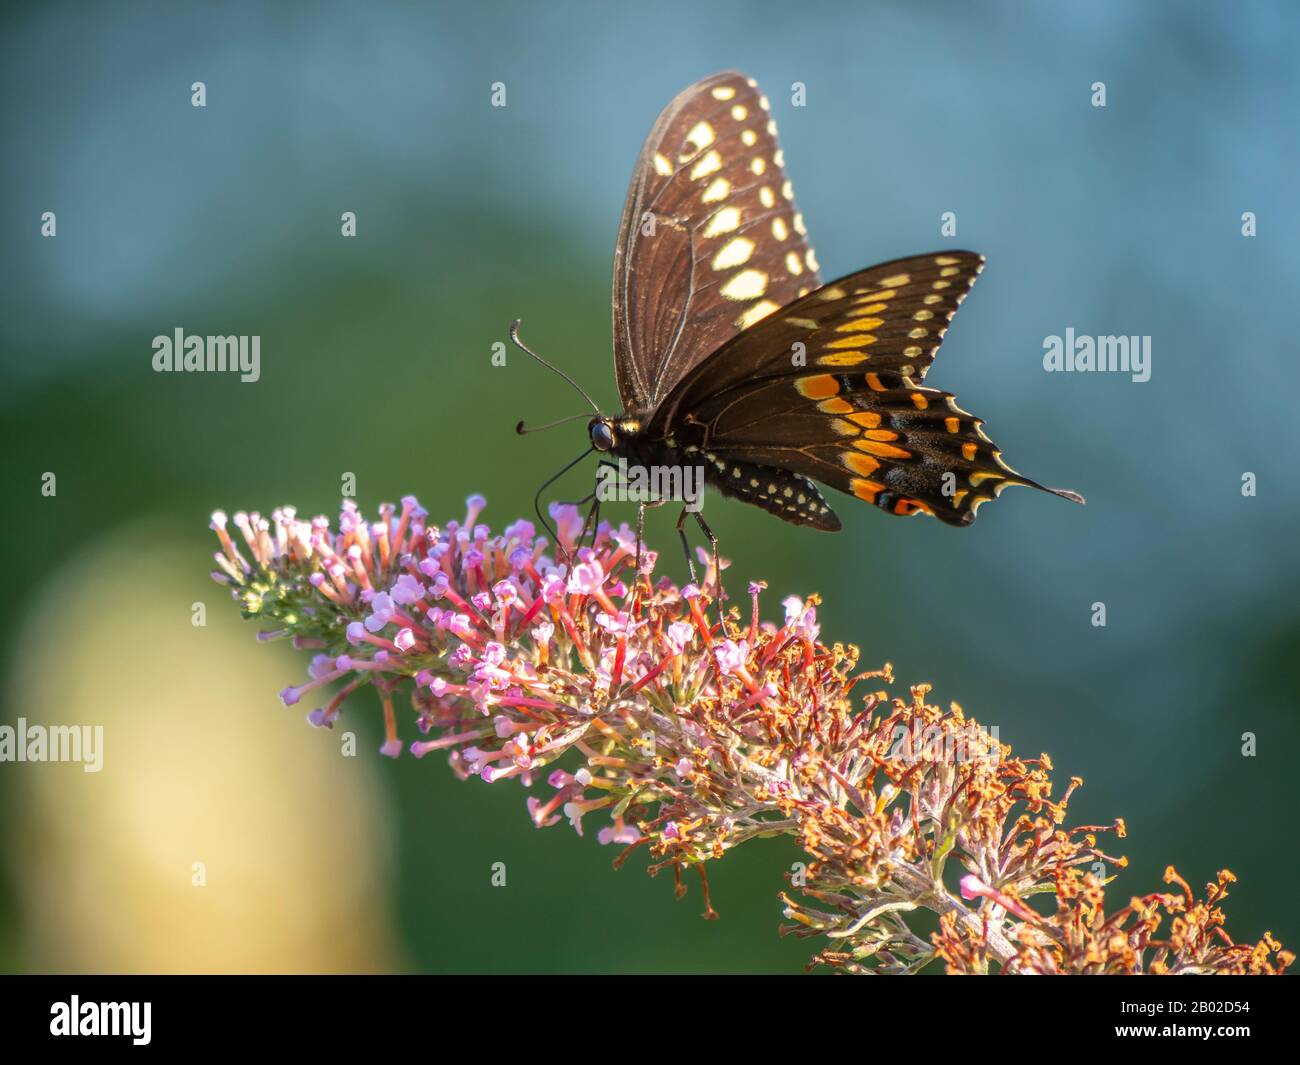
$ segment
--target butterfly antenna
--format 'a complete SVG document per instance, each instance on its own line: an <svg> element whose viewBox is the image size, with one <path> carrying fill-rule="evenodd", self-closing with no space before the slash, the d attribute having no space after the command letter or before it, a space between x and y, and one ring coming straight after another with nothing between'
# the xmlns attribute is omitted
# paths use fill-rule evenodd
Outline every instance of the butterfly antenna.
<svg viewBox="0 0 1300 1065"><path fill-rule="evenodd" d="M562 370L548 362L530 349L520 340L518 332L522 320L516 319L512 324L509 335L513 343L524 352L528 354L544 367L558 375L568 382L589 404L597 416L603 416L600 408L572 377Z"/></svg>
<svg viewBox="0 0 1300 1065"><path fill-rule="evenodd" d="M541 525L547 530L556 546L557 552L563 548L557 533L543 515L540 509L540 500L544 492L557 480L587 457L595 449L588 447L585 451L542 484L537 491L534 498L534 511Z"/></svg>
<svg viewBox="0 0 1300 1065"><path fill-rule="evenodd" d="M591 416L585 413L564 417L540 426L527 426L523 420L517 422L516 432L520 435L543 431L579 419L587 419Z"/></svg>

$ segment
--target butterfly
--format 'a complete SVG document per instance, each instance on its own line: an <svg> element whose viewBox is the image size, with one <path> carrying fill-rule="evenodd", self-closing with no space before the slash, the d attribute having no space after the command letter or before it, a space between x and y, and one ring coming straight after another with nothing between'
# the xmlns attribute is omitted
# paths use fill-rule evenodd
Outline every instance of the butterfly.
<svg viewBox="0 0 1300 1065"><path fill-rule="evenodd" d="M818 485L826 485L895 515L927 514L956 527L972 523L980 507L1010 485L1033 486L1082 504L1078 493L1041 486L1010 468L975 417L956 405L953 395L923 384L950 322L985 263L981 254L945 250L886 262L824 285L791 189L768 101L753 80L735 71L708 76L681 92L662 112L644 144L628 190L614 260L613 309L615 371L623 413L589 420L590 445L603 456L649 467L703 466L705 484L795 524L833 532L842 526ZM716 539L696 511L696 518L716 549Z"/></svg>

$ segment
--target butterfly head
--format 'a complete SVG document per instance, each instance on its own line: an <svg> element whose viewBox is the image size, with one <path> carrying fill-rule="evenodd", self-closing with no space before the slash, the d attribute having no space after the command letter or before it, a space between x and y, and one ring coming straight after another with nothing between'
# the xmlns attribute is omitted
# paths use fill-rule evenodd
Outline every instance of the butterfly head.
<svg viewBox="0 0 1300 1065"><path fill-rule="evenodd" d="M597 452L606 453L612 451L615 446L617 439L613 420L603 417L592 418L589 424L589 434L592 446Z"/></svg>
<svg viewBox="0 0 1300 1065"><path fill-rule="evenodd" d="M642 427L635 418L612 418L601 415L590 420L588 428L591 445L597 452L608 453L616 450L627 438L635 435Z"/></svg>

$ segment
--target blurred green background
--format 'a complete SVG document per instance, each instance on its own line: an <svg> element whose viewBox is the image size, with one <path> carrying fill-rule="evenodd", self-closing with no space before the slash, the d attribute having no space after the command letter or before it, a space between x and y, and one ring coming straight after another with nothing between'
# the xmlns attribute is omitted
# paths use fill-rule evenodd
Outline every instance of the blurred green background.
<svg viewBox="0 0 1300 1065"><path fill-rule="evenodd" d="M440 759L382 759L376 705L361 699L344 718L363 738L357 759L275 697L304 675L305 656L255 638L207 575L213 507L336 513L342 474L355 472L363 508L415 492L437 520L460 515L466 494L483 491L494 526L530 513L533 488L584 446L581 422L523 442L512 425L581 411L573 393L516 352L494 369L490 351L518 315L528 339L614 410L608 282L615 231L632 162L660 107L692 80L731 66L753 74L771 96L793 182L827 279L900 255L959 246L990 258L929 379L980 415L1018 469L1088 495L1087 508L1013 491L965 531L840 500L844 532L826 537L712 496L706 512L733 563L730 584L766 577L772 615L785 594L822 591L824 635L861 644L865 663L892 661L904 685L927 679L1026 755L1051 752L1060 778L1086 777L1071 810L1079 821L1128 820L1117 898L1157 888L1169 862L1198 887L1224 866L1241 877L1227 906L1232 934L1296 942L1297 640L1295 333L1300 12L1283 4L1151 4L575 3L466 5L10 4L1 17L5 279L0 291L8 608L0 619L1 718L106 725L105 769L0 764L0 970L797 972L815 946L776 935L788 844L750 842L711 871L719 922L701 922L698 892L674 903L670 882L563 828L533 829L518 786L457 783ZM262 380L151 372L152 337L175 330L262 336ZM1042 338L1065 332L1152 335L1153 379L1043 373ZM668 509L652 515L651 539L675 560ZM357 212L358 236L340 237L341 212ZM958 213L958 236L939 236L943 211ZM1241 236L1242 211L1257 213L1259 236ZM1092 82L1107 83L1107 108L1090 106ZM42 212L57 213L57 238L40 236ZM488 106L495 81L507 84L507 108ZM207 84L207 108L190 106L192 82ZM791 83L807 85L807 107L791 107ZM1242 472L1257 474L1258 496L1241 496ZM207 627L191 626L192 603L207 603ZM205 862L207 887L191 887L193 862ZM490 886L496 861L507 863L507 887ZM57 496L40 495L44 472L57 473Z"/></svg>

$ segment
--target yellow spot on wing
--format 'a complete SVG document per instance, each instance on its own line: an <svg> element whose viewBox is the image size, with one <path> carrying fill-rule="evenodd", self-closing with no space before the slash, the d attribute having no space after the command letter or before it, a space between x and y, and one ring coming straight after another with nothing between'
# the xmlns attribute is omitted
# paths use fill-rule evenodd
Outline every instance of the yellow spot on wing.
<svg viewBox="0 0 1300 1065"><path fill-rule="evenodd" d="M833 375L817 375L796 380L796 389L806 398L816 400L822 400L838 395L840 388L839 383Z"/></svg>
<svg viewBox="0 0 1300 1065"><path fill-rule="evenodd" d="M766 163L764 159L760 158L756 158L751 161L750 170L756 175L760 175L764 173L766 168Z"/></svg>
<svg viewBox="0 0 1300 1065"><path fill-rule="evenodd" d="M673 174L673 167L671 163L665 156L660 153L655 153L653 160L654 166L657 173L662 176L667 176Z"/></svg>
<svg viewBox="0 0 1300 1065"><path fill-rule="evenodd" d="M769 187L765 186L760 189L759 196L761 204L766 208L774 207L775 199L774 195Z"/></svg>
<svg viewBox="0 0 1300 1065"><path fill-rule="evenodd" d="M711 89L711 95L716 99L722 101L732 99L735 95L736 91L734 87L730 86L719 86Z"/></svg>
<svg viewBox="0 0 1300 1065"><path fill-rule="evenodd" d="M721 287L720 292L726 298L733 300L747 300L756 298L763 295L767 287L768 277L767 273L754 269L747 269L735 275Z"/></svg>
<svg viewBox="0 0 1300 1065"><path fill-rule="evenodd" d="M708 122L702 121L694 126L686 136L686 140L694 147L695 151L686 154L688 158L713 143L716 136L712 127Z"/></svg>
<svg viewBox="0 0 1300 1065"><path fill-rule="evenodd" d="M910 283L910 275L906 274L898 274L882 280L879 284L884 288L896 288Z"/></svg>
<svg viewBox="0 0 1300 1065"><path fill-rule="evenodd" d="M877 338L870 334L858 334L838 338L826 344L825 349L840 349L856 347L865 347L875 343Z"/></svg>
<svg viewBox="0 0 1300 1065"><path fill-rule="evenodd" d="M743 121L748 115L748 110L745 106L737 104L731 110L731 116L737 121Z"/></svg>
<svg viewBox="0 0 1300 1065"><path fill-rule="evenodd" d="M697 162L690 173L691 180L698 180L720 169L722 165L721 157L716 150L711 150Z"/></svg>
<svg viewBox="0 0 1300 1065"><path fill-rule="evenodd" d="M751 256L755 245L753 241L744 237L736 237L729 241L717 254L712 261L712 269L717 270L729 269L744 264Z"/></svg>
<svg viewBox="0 0 1300 1065"><path fill-rule="evenodd" d="M747 329L754 324L779 309L779 305L771 300L761 300L741 314L737 319L737 324L742 330Z"/></svg>
<svg viewBox="0 0 1300 1065"><path fill-rule="evenodd" d="M719 210L712 216L703 231L703 237L713 237L735 230L740 225L741 213L737 207L727 207Z"/></svg>
<svg viewBox="0 0 1300 1065"><path fill-rule="evenodd" d="M858 290L855 291L867 293L863 297L864 301L888 300L893 298L897 294L896 289L888 289L880 291ZM863 311L869 311L869 308L863 307Z"/></svg>
<svg viewBox="0 0 1300 1065"><path fill-rule="evenodd" d="M846 332L863 331L877 328L884 323L882 319L874 317L865 317L852 320L836 327L836 332Z"/></svg>
<svg viewBox="0 0 1300 1065"><path fill-rule="evenodd" d="M949 266L956 265L959 261L958 259L946 256L939 256L934 260L937 265L944 266Z"/></svg>
<svg viewBox="0 0 1300 1065"><path fill-rule="evenodd" d="M742 143L746 146L752 147L757 142L757 134L752 130L746 130L742 132L741 137Z"/></svg>
<svg viewBox="0 0 1300 1065"><path fill-rule="evenodd" d="M804 266L797 253L792 251L786 254L785 262L787 271L790 275L796 276L802 274Z"/></svg>
<svg viewBox="0 0 1300 1065"><path fill-rule="evenodd" d="M778 240L784 241L788 236L788 229L782 218L774 218L771 224L771 230L774 237Z"/></svg>
<svg viewBox="0 0 1300 1065"><path fill-rule="evenodd" d="M842 367L858 365L867 360L868 356L861 351L854 350L850 351L836 352L818 357L818 365Z"/></svg>
<svg viewBox="0 0 1300 1065"><path fill-rule="evenodd" d="M708 186L703 194L702 199L704 203L718 202L725 199L730 192L731 188L730 182L723 178L719 177Z"/></svg>

